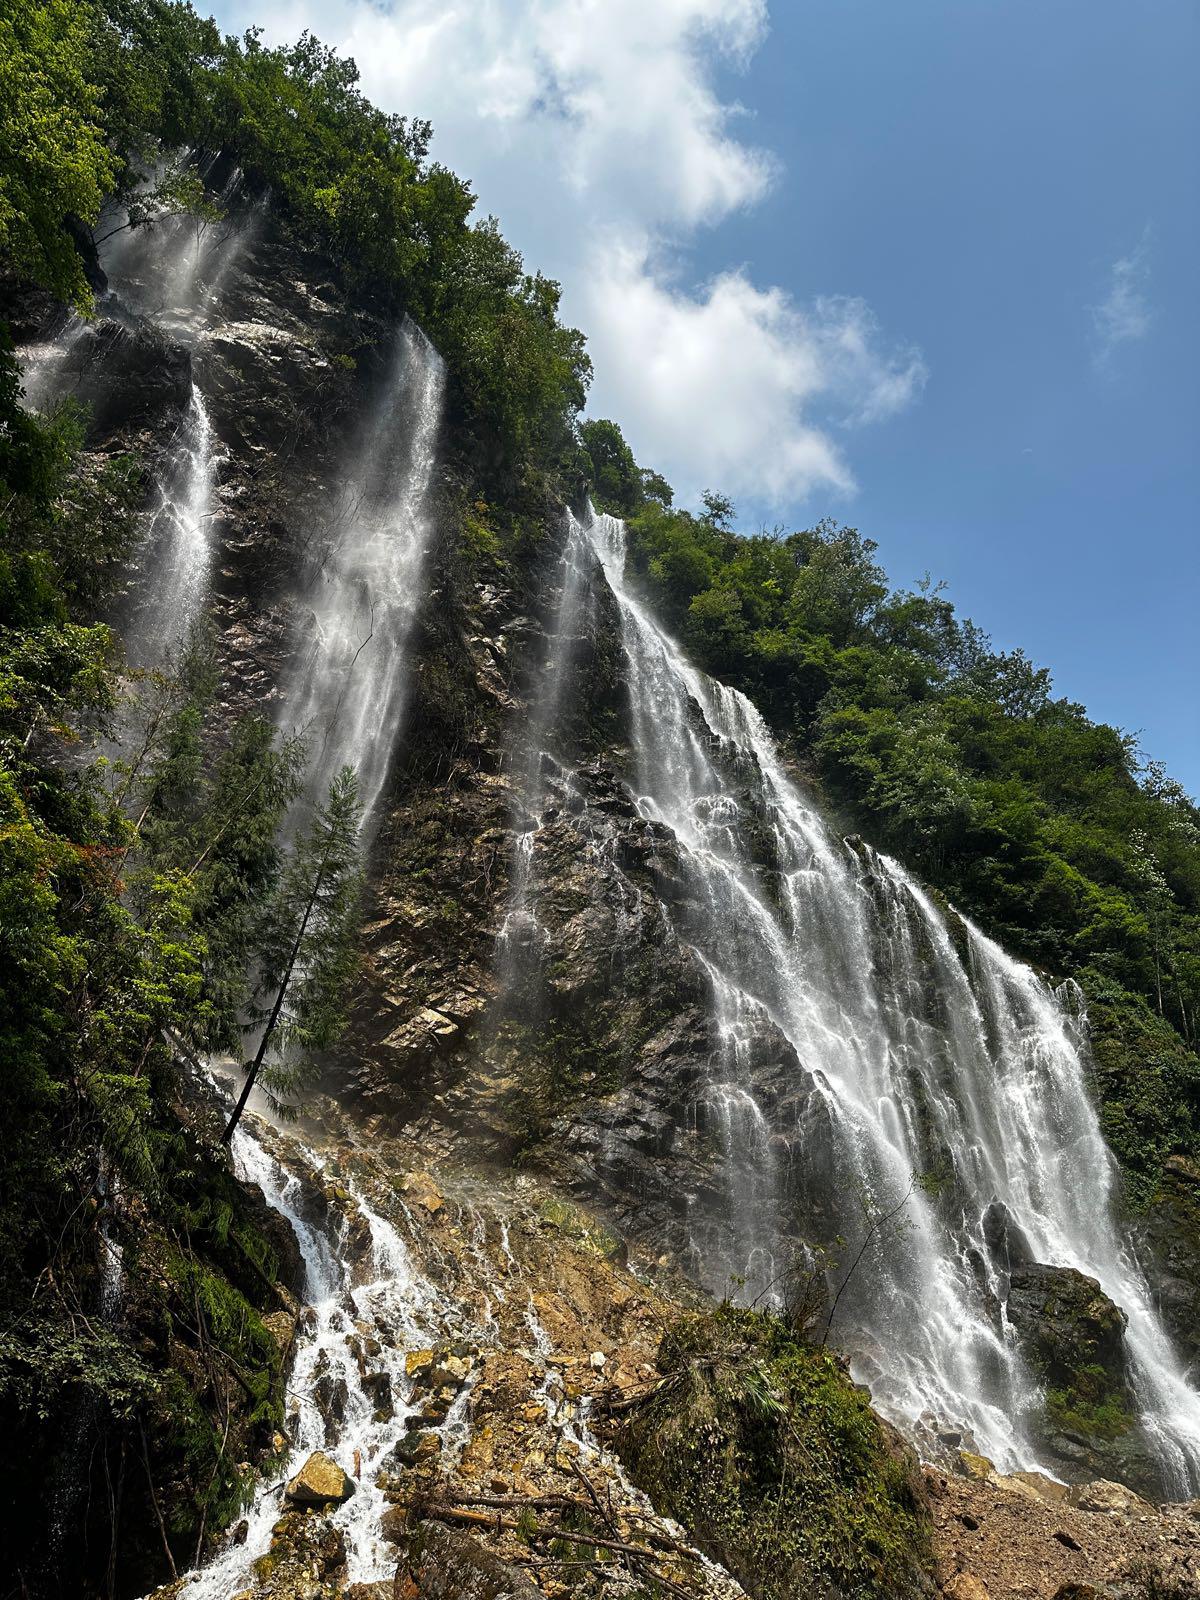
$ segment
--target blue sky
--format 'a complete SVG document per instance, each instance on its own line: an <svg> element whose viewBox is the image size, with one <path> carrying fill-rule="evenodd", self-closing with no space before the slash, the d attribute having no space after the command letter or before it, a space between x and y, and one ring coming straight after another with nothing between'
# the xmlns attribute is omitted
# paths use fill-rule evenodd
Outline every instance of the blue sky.
<svg viewBox="0 0 1200 1600"><path fill-rule="evenodd" d="M1137 731L1196 793L1200 788L1200 551L1196 548L1200 494L1197 274L1200 238L1200 10L1188 0L1137 5L1059 0L926 0L901 7L858 0L812 0L772 11L772 35L735 88L753 112L754 137L785 154L786 171L751 217L728 219L700 242L708 265L743 252L762 276L787 283L801 299L837 287L867 299L882 324L917 342L930 373L919 400L884 426L863 431L852 447L859 492L841 514L876 536L893 577L908 580L925 568L948 582L952 597L1007 647L1019 644L1053 669L1057 687L1102 718ZM1112 300L1116 270L1118 313L1132 279L1145 309L1107 342L1092 310Z"/></svg>
<svg viewBox="0 0 1200 1600"><path fill-rule="evenodd" d="M307 26L360 61L366 91L386 108L434 119L434 153L469 179L529 261L563 281L565 314L588 332L597 373L591 410L620 420L642 463L662 469L687 499L709 485L734 496L743 525L806 525L829 513L875 537L892 580L908 585L928 570L1003 648L1022 647L1053 671L1057 690L1141 737L1195 793L1200 790L1197 512L1200 343L1195 285L1200 227L1200 12L1192 0L798 0L391 0L219 0L217 17L229 29L259 23L276 40Z"/></svg>

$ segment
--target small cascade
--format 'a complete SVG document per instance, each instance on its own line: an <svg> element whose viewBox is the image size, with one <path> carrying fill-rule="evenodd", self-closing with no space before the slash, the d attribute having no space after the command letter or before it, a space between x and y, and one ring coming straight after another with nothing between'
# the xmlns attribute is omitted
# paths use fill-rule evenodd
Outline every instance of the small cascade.
<svg viewBox="0 0 1200 1600"><path fill-rule="evenodd" d="M24 408L29 411L44 411L60 399L64 391L64 374L73 353L88 325L84 318L72 312L57 337L23 345L19 351Z"/></svg>
<svg viewBox="0 0 1200 1600"><path fill-rule="evenodd" d="M769 1121L752 1088L752 1052L762 1015L761 1008L700 955L710 983L717 1048L703 1098L696 1108L697 1128L715 1138L720 1148L724 1203L718 1214L694 1204L689 1231L693 1248L692 1269L717 1300L731 1295L745 1302L771 1303L776 1299L787 1263L776 1253L777 1211L781 1190L775 1138Z"/></svg>
<svg viewBox="0 0 1200 1600"><path fill-rule="evenodd" d="M122 626L131 667L159 669L176 660L207 600L213 559L213 525L216 476L222 459L193 360L193 382L173 438L159 462L132 591L123 607ZM101 260L110 284L100 299L101 312L132 328L145 322L194 349L203 341L216 295L254 239L261 213L202 224L187 216L171 216L139 229L123 228L124 212L107 213L98 226ZM77 349L89 330L88 322L74 314L56 339L24 347L20 353L26 407L43 410L64 395L86 365L86 354ZM234 199L241 182L236 171L224 186L222 204Z"/></svg>
<svg viewBox="0 0 1200 1600"><path fill-rule="evenodd" d="M346 1544L348 1582L371 1582L392 1576L396 1552L381 1539L380 1517L387 1504L376 1480L388 1452L403 1435L411 1411L404 1353L433 1341L440 1309L435 1289L421 1276L396 1228L360 1195L354 1194L354 1210L369 1235L366 1248L348 1249L345 1217L330 1229L314 1219L307 1184L266 1150L251 1127L243 1123L234 1137L234 1158L240 1177L260 1186L267 1201L289 1221L299 1242L305 1270L305 1307L298 1329L289 1379L288 1455L260 1486L246 1518L246 1535L187 1578L182 1591L191 1600L224 1600L249 1584L253 1562L270 1548L272 1527L281 1515L281 1488L314 1451L328 1451L356 1480L356 1493L332 1514ZM313 1179L320 1172L320 1158L308 1151Z"/></svg>
<svg viewBox="0 0 1200 1600"><path fill-rule="evenodd" d="M421 591L421 578L431 533L428 499L432 482L444 379L443 363L417 326L406 320L378 404L362 437L346 479L341 506L324 542L296 612L297 655L283 689L281 718L289 729L309 735L309 803L320 800L333 776L346 764L357 770L359 799L369 820L385 785L404 712L408 685L405 652Z"/></svg>
<svg viewBox="0 0 1200 1600"><path fill-rule="evenodd" d="M693 1215L693 1232L710 1283L732 1271L745 1277L744 1299L753 1300L785 1263L774 1259L788 1198L776 1146L794 1150L797 1170L813 1173L838 1202L847 1239L868 1230L862 1271L846 1288L838 1319L853 1332L853 1363L883 1409L912 1428L931 1418L956 1428L1004 1470L1040 1466L1029 1422L1042 1397L1003 1315L1000 1274L988 1244L986 1218L1002 1206L1038 1260L1093 1276L1129 1319L1126 1343L1145 1428L1168 1493L1183 1498L1200 1487L1200 1395L1187 1385L1115 1215L1116 1173L1087 1090L1086 1046L1076 1016L1034 975L961 918L956 930L896 862L834 836L786 774L760 714L744 696L694 670L625 583L624 527L617 519L591 513L581 525L619 605L629 695L637 808L648 821L671 829L689 890L676 920L709 974L719 1058L702 1109L721 1147L726 1170L721 1215ZM747 1069L757 1023L777 1031L799 1062L789 1110L763 1101Z"/></svg>
<svg viewBox="0 0 1200 1600"><path fill-rule="evenodd" d="M579 653L582 628L591 612L586 602L593 566L582 530L572 521L560 564L558 597L547 630L546 658L539 664L529 712L523 728L523 750L518 754L513 824L515 847L508 908L500 934L501 982L513 981L521 942L537 931L528 901L536 844L553 792L570 788L570 775L553 753L559 746L557 726L569 675Z"/></svg>
<svg viewBox="0 0 1200 1600"><path fill-rule="evenodd" d="M193 383L189 401L157 485L158 502L149 515L148 528L139 561L143 576L133 591L124 628L130 665L143 668L160 667L178 655L201 613L208 593L213 556L212 537L215 480L219 461L207 408L199 388Z"/></svg>

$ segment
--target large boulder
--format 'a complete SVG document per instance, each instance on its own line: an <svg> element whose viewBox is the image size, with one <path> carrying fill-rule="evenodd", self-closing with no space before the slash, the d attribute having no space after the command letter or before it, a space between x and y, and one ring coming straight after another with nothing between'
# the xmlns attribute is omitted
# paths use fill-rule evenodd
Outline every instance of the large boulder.
<svg viewBox="0 0 1200 1600"><path fill-rule="evenodd" d="M1145 1214L1142 1224L1147 1273L1161 1314L1180 1351L1191 1367L1193 1376L1200 1370L1200 1165L1181 1156L1173 1156L1164 1163L1157 1195Z"/></svg>
<svg viewBox="0 0 1200 1600"><path fill-rule="evenodd" d="M1012 1266L1007 1313L1021 1340L1027 1358L1051 1388L1072 1388L1084 1369L1098 1368L1106 1380L1105 1387L1121 1391L1125 1381L1125 1314L1104 1294L1099 1282L1074 1269L1024 1261Z"/></svg>
<svg viewBox="0 0 1200 1600"><path fill-rule="evenodd" d="M100 441L121 430L144 427L160 428L181 413L188 403L192 387L191 360L188 349L149 323L102 316L83 326L65 347L55 376L54 394L71 396L89 406L89 438Z"/></svg>
<svg viewBox="0 0 1200 1600"><path fill-rule="evenodd" d="M1102 1480L1069 1487L1063 1493L1065 1503L1085 1511L1121 1516L1151 1516L1154 1512L1154 1507L1123 1484Z"/></svg>
<svg viewBox="0 0 1200 1600"><path fill-rule="evenodd" d="M1043 1384L1044 1404L1038 1427L1040 1445L1061 1475L1070 1480L1114 1479L1155 1497L1164 1491L1160 1470L1139 1421L1138 1409L1130 1385L1125 1341L1126 1315L1104 1293L1097 1281L1072 1268L1027 1262L1012 1267L1007 1312L1029 1366Z"/></svg>
<svg viewBox="0 0 1200 1600"><path fill-rule="evenodd" d="M423 1521L409 1533L406 1553L397 1570L394 1587L394 1600L540 1600L539 1590L522 1574L469 1536L452 1530L437 1522Z"/></svg>
<svg viewBox="0 0 1200 1600"><path fill-rule="evenodd" d="M294 1504L304 1506L317 1506L341 1503L349 1499L355 1492L355 1484L339 1465L323 1452L313 1453L285 1487L285 1498Z"/></svg>
<svg viewBox="0 0 1200 1600"><path fill-rule="evenodd" d="M801 1595L887 1595L890 1600L916 1600L930 1593L929 1513L924 1483L911 1450L871 1410L868 1399L829 1350L808 1344L786 1332L776 1319L728 1305L676 1321L664 1334L657 1357L663 1382L640 1393L625 1414L613 1444L634 1484L648 1495L656 1512L681 1524L694 1546L726 1569L757 1600L788 1600Z"/></svg>

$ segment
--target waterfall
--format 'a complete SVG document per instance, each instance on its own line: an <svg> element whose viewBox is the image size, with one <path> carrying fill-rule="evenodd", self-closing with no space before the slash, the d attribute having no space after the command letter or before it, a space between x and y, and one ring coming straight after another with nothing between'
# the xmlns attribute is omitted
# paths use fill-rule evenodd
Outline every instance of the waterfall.
<svg viewBox="0 0 1200 1600"><path fill-rule="evenodd" d="M131 666L160 669L175 658L206 603L211 573L215 481L220 458L204 396L194 369L190 394L171 443L158 464L139 562L138 582L126 607L122 626ZM185 215L170 216L141 229L124 229L117 220L128 216L124 210L106 211L100 225L100 257L110 284L99 299L100 310L121 323L151 323L194 350L206 331L216 295L254 239L261 220L260 207L245 216L202 224ZM68 389L72 370L80 365L79 345L89 328L87 321L73 313L56 339L26 346L20 351L25 406L44 410ZM221 203L232 201L241 185L240 173L235 171L222 190Z"/></svg>
<svg viewBox="0 0 1200 1600"><path fill-rule="evenodd" d="M398 1231L356 1192L355 1205L370 1238L363 1263L356 1270L347 1256L344 1219L338 1232L311 1220L305 1204L306 1184L271 1155L249 1127L242 1125L234 1136L233 1154L239 1177L260 1187L268 1203L288 1220L297 1238L304 1263L306 1308L298 1330L289 1381L288 1457L255 1491L244 1538L227 1544L210 1563L185 1577L183 1592L192 1600L223 1600L251 1585L253 1563L270 1548L272 1528L281 1514L280 1488L315 1450L331 1450L348 1473L360 1464L355 1494L332 1514L346 1544L348 1582L375 1582L393 1576L396 1551L382 1539L379 1523L388 1502L375 1481L388 1451L403 1434L411 1413L404 1352L435 1341L435 1290L420 1276ZM323 1392L336 1398L337 1415L323 1411L317 1397ZM364 1348L371 1341L372 1385L365 1382ZM320 1173L321 1159L308 1151L314 1178Z"/></svg>
<svg viewBox="0 0 1200 1600"><path fill-rule="evenodd" d="M201 391L194 383L171 450L156 482L158 504L152 509L141 555L144 577L134 592L125 627L129 662L136 667L160 667L178 654L200 614L208 592L212 560L211 532L217 459L208 412Z"/></svg>
<svg viewBox="0 0 1200 1600"><path fill-rule="evenodd" d="M582 629L590 610L590 582L595 565L580 525L572 520L560 565L560 584L547 631L547 653L535 669L529 710L521 730L521 745L517 753L512 818L515 847L508 906L499 935L498 977L502 990L510 996L519 979L524 947L538 938L538 929L529 901L535 849L553 799L570 791L571 773L563 765L558 723L569 677L579 655Z"/></svg>
<svg viewBox="0 0 1200 1600"><path fill-rule="evenodd" d="M1003 1315L1000 1270L989 1249L985 1219L999 1203L1040 1261L1085 1272L1124 1310L1134 1391L1168 1491L1184 1498L1200 1486L1200 1396L1187 1384L1116 1217L1116 1172L1087 1089L1087 1045L1073 1009L963 918L959 935L897 862L834 835L787 775L760 714L744 696L695 670L626 585L624 524L591 511L581 525L618 603L629 693L636 803L643 818L671 829L688 887L679 927L709 973L718 1050L705 1100L726 1166L726 1204L709 1287L727 1293L729 1269L745 1274L747 1300L764 1293L774 1277L784 1195L778 1146L840 1196L847 1235L855 1224L855 1195L870 1197L873 1217L897 1207L897 1225L881 1228L841 1307L856 1370L883 1410L911 1428L923 1422L959 1428L1003 1470L1041 1466L1029 1422L1042 1397ZM805 1081L796 1087L807 1114L759 1101L743 1044L757 1021L773 1026L796 1051ZM916 1181L944 1162L952 1208Z"/></svg>
<svg viewBox="0 0 1200 1600"><path fill-rule="evenodd" d="M73 352L88 326L83 317L72 311L57 337L23 345L19 351L23 404L26 411L44 411L58 399L62 391L64 373Z"/></svg>
<svg viewBox="0 0 1200 1600"><path fill-rule="evenodd" d="M356 1192L353 1203L370 1239L364 1262L356 1266L343 1219L339 1228L316 1224L305 1211L305 1184L271 1155L250 1126L242 1122L232 1141L236 1168L292 1225L304 1259L306 1307L298 1329L289 1380L288 1455L279 1472L257 1486L244 1535L186 1578L184 1591L195 1600L221 1600L250 1584L254 1560L267 1550L280 1512L280 1482L293 1475L314 1450L328 1450L358 1479L355 1494L332 1514L345 1542L348 1581L368 1583L391 1577L397 1557L380 1533L380 1516L388 1505L377 1479L412 1415L404 1352L434 1340L448 1310L418 1271L395 1227ZM283 690L285 712L300 729L314 734L307 799L312 802L343 764L355 766L367 818L384 787L405 704L405 648L415 611L429 532L426 504L432 473L443 380L442 363L417 327L405 323L380 403L357 446L339 510L310 581L300 628L308 642ZM334 1412L320 1404L320 1394L336 1396ZM314 1178L323 1161L308 1152ZM445 1429L457 1429L460 1419L448 1416Z"/></svg>
<svg viewBox="0 0 1200 1600"><path fill-rule="evenodd" d="M261 204L246 205L237 216L228 211L242 192L243 177L239 168L234 168L220 189L216 203L220 216L202 219L187 213L169 214L141 227L128 227L128 207L107 207L96 228L102 242L101 259L111 290L129 310L186 340L198 334L225 284L258 235L265 212ZM215 158L209 157L197 170L206 183L210 178ZM150 190L166 168L160 168L141 185L143 192Z"/></svg>
<svg viewBox="0 0 1200 1600"><path fill-rule="evenodd" d="M405 652L421 591L421 579L431 531L428 505L444 382L443 363L417 326L404 322L379 403L361 437L343 488L342 501L315 563L295 619L300 647L282 691L282 714L291 728L309 735L309 802L320 800L331 778L346 764L356 768L363 815L369 819L386 783L408 693Z"/></svg>

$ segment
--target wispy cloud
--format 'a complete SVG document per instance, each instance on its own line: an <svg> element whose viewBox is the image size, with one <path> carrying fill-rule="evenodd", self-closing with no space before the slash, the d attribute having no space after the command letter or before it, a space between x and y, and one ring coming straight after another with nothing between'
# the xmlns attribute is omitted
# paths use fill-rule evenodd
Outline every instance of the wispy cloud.
<svg viewBox="0 0 1200 1600"><path fill-rule="evenodd" d="M815 491L847 494L855 485L847 455L855 429L911 404L925 377L919 356L908 348L892 349L862 301L830 296L805 305L738 266L697 284L687 268L697 232L758 203L779 179L779 160L752 141L753 118L717 91L717 69L744 66L768 36L767 0L217 0L223 23L263 23L271 38L292 38L304 26L356 58L369 95L387 109L433 120L436 156L473 181L484 212L493 212L530 263L562 280L564 314L587 332L596 373L589 411L619 419L639 459L659 468L689 500L708 485L759 504L783 505Z"/></svg>
<svg viewBox="0 0 1200 1600"><path fill-rule="evenodd" d="M1098 369L1106 368L1120 346L1142 339L1150 327L1153 315L1147 293L1150 274L1149 260L1151 236L1148 225L1137 246L1131 253L1116 260L1110 269L1108 292L1101 304L1091 307L1094 362Z"/></svg>

